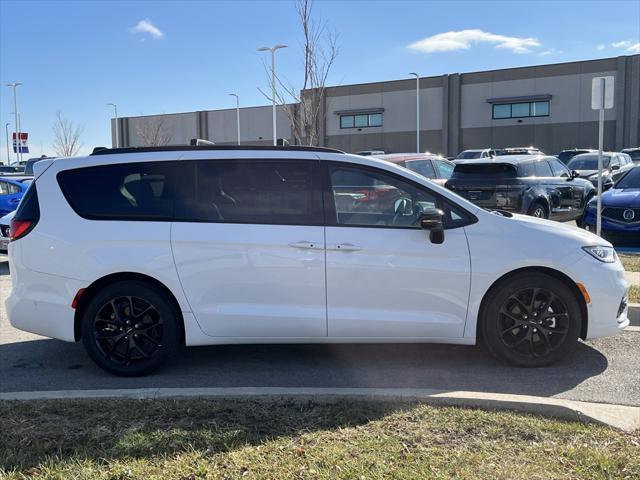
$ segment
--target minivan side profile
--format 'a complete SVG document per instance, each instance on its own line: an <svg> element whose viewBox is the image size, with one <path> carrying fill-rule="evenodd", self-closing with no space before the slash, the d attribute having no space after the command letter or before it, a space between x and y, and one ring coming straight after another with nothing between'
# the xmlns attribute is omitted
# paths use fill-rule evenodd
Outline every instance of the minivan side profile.
<svg viewBox="0 0 640 480"><path fill-rule="evenodd" d="M202 146L102 150L87 157L44 160L35 165L35 178L12 222L9 249L13 288L6 303L9 319L16 328L71 342L81 341L92 359L103 369L118 375L141 375L153 371L174 354L178 346L251 343L371 343L388 342L482 344L494 355L517 366L548 366L568 353L579 339L615 334L627 325L627 284L621 264L610 244L589 232L519 215L490 213L413 172L385 161L314 147L250 147Z"/></svg>

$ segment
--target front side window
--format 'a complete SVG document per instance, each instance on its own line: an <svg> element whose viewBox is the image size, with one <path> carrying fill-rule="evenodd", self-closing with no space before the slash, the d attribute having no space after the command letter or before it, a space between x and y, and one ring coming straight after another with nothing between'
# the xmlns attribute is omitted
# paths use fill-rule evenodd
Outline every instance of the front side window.
<svg viewBox="0 0 640 480"><path fill-rule="evenodd" d="M62 191L72 208L83 218L102 220L168 220L172 218L173 200L170 184L175 175L175 164L171 162L144 162L140 163L108 165L69 170L60 172L57 178Z"/></svg>
<svg viewBox="0 0 640 480"><path fill-rule="evenodd" d="M295 160L213 160L190 162L180 174L183 192L176 204L175 215L176 221L196 222L291 225L321 224L322 220L321 213L318 213L319 193L315 193L313 175L315 161Z"/></svg>
<svg viewBox="0 0 640 480"><path fill-rule="evenodd" d="M539 161L534 164L535 166L535 173L536 177L550 177L552 176L552 172L550 168L548 163L545 161Z"/></svg>
<svg viewBox="0 0 640 480"><path fill-rule="evenodd" d="M425 177L431 179L436 177L435 172L430 160L413 160L405 162L404 166L409 169Z"/></svg>
<svg viewBox="0 0 640 480"><path fill-rule="evenodd" d="M446 162L442 161L437 161L435 162L439 171L441 177L447 179L451 177L453 173L454 167L454 166Z"/></svg>
<svg viewBox="0 0 640 480"><path fill-rule="evenodd" d="M549 162L553 172L554 177L569 177L570 173L568 169L563 163L558 160L554 159L553 159Z"/></svg>
<svg viewBox="0 0 640 480"><path fill-rule="evenodd" d="M536 176L535 175L535 171L534 164L532 163L526 163L518 166L518 176L523 178Z"/></svg>

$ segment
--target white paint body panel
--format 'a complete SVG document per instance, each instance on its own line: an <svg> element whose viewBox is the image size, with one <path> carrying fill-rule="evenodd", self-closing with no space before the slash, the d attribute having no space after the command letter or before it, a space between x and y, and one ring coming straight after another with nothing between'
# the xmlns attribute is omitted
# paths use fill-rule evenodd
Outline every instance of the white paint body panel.
<svg viewBox="0 0 640 480"><path fill-rule="evenodd" d="M183 159L256 158L253 151L201 151L109 155L57 160L36 165L41 220L27 236L9 245L13 289L6 303L10 322L19 329L73 342L74 312L70 306L76 292L110 273L132 272L152 277L167 287L181 308L187 345L232 343L375 342L429 342L471 344L476 342L476 324L481 301L492 284L505 274L524 267L552 268L585 285L592 301L588 308L588 338L613 334L629 324L624 314L616 321L617 308L628 287L621 263L603 264L584 252L581 246L609 244L587 232L552 222L525 217L504 218L481 210L455 194L406 169L368 157L326 153L279 151L260 151L261 158L308 158L368 165L402 175L433 190L476 215L479 221L467 227L446 231L443 245L430 244L425 231L398 229L151 222L94 221L81 218L70 208L56 181L56 173L66 169L105 164ZM332 250L336 244L356 244L361 250L349 252ZM314 248L302 249L289 246L300 241L314 243Z"/></svg>

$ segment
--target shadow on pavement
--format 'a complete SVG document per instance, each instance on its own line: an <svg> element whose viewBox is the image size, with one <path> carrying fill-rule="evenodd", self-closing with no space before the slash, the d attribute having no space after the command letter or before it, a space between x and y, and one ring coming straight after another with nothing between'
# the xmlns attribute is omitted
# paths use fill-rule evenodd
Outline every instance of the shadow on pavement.
<svg viewBox="0 0 640 480"><path fill-rule="evenodd" d="M478 347L427 344L249 345L198 347L184 349L162 370L150 376L135 378L119 378L102 371L91 362L81 345L44 339L0 345L0 391L139 388L245 387L425 388L430 389L478 391L547 396L569 391L586 380L604 372L608 365L606 357L589 345L581 342L571 355L555 366L539 369L526 369L510 367L495 360Z"/></svg>

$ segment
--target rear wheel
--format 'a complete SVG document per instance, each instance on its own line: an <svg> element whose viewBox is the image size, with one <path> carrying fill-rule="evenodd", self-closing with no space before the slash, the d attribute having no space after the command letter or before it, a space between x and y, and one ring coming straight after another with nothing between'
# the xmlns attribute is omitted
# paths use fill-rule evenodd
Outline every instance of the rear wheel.
<svg viewBox="0 0 640 480"><path fill-rule="evenodd" d="M489 293L479 326L484 344L493 355L511 364L526 367L538 367L552 364L568 354L576 345L582 325L582 315L578 301L573 291L561 281L549 275L534 273L510 278L508 282L502 282Z"/></svg>
<svg viewBox="0 0 640 480"><path fill-rule="evenodd" d="M544 219L548 218L548 212L544 204L538 201L532 203L527 213L529 215L538 218L544 218Z"/></svg>
<svg viewBox="0 0 640 480"><path fill-rule="evenodd" d="M84 312L82 323L82 340L88 354L100 367L113 374L124 376L135 376L148 374L163 364L176 349L178 344L177 313L175 308L158 289L149 284L138 281L122 281L110 285L102 289L91 299Z"/></svg>

